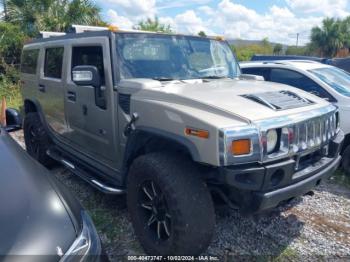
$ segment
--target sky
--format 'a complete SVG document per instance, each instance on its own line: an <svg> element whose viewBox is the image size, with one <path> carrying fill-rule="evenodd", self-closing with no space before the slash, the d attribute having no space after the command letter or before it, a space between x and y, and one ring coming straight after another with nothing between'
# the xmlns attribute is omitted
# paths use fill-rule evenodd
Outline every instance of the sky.
<svg viewBox="0 0 350 262"><path fill-rule="evenodd" d="M350 15L350 0L191 0L95 0L96 4L102 8L102 15L105 20L110 23L126 29L131 28L140 21L148 17L154 18L156 15L162 23L169 24L173 30L179 33L183 33L196 34L200 31L204 31L208 35L221 35L228 39L260 40L266 37L271 41L291 45L296 44L296 37L299 33L299 44L305 44L309 41L310 31L312 27L321 25L322 20L326 17L330 17L343 18Z"/></svg>

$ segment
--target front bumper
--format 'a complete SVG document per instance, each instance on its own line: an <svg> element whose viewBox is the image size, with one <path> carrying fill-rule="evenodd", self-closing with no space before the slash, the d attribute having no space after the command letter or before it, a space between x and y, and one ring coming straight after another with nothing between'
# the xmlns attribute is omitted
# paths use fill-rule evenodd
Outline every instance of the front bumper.
<svg viewBox="0 0 350 262"><path fill-rule="evenodd" d="M341 159L339 155L344 138L344 134L341 130L336 137L330 141L328 146L317 151L308 153L307 155L299 156L279 162L266 165L250 165L222 168L218 177L218 182L225 185L228 197L236 203L244 213L253 213L272 208L276 206L283 201L302 195L310 191L322 181L328 179L339 166Z"/></svg>

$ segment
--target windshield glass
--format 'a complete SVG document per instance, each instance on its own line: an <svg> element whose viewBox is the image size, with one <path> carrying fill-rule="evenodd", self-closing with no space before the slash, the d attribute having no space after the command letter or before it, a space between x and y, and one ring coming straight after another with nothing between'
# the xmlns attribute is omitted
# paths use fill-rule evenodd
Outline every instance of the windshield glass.
<svg viewBox="0 0 350 262"><path fill-rule="evenodd" d="M350 74L342 70L335 67L326 67L324 68L314 69L309 71L321 80L330 86L338 92L343 95L350 97Z"/></svg>
<svg viewBox="0 0 350 262"><path fill-rule="evenodd" d="M231 50L226 42L211 39L188 36L180 36L153 34L128 33L117 35L117 47L120 75L122 79L129 78L148 78L160 80L168 80L179 79L184 80L188 79L209 78L234 78L238 76L240 72L239 67Z"/></svg>

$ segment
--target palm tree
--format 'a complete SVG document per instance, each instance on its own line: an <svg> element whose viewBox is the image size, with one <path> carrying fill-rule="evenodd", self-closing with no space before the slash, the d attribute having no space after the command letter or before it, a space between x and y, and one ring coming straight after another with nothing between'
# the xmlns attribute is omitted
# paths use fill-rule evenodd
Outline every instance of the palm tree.
<svg viewBox="0 0 350 262"><path fill-rule="evenodd" d="M137 26L134 27L135 29L140 30L147 31L160 32L171 33L172 31L170 25L161 24L159 21L158 17L153 18L155 19L147 18L146 21L140 21Z"/></svg>
<svg viewBox="0 0 350 262"><path fill-rule="evenodd" d="M72 24L93 25L99 25L103 24L99 13L101 9L95 5L91 0L14 0L7 0L8 16L8 21L18 25L29 35L32 36L36 35L40 31L66 31Z"/></svg>
<svg viewBox="0 0 350 262"><path fill-rule="evenodd" d="M7 18L7 3L6 1L8 0L4 0L0 1L1 2L3 7L3 11L1 15L0 13L0 18L3 18L6 22Z"/></svg>
<svg viewBox="0 0 350 262"><path fill-rule="evenodd" d="M316 27L312 28L311 33L311 43L318 48L323 56L331 57L335 56L338 51L344 46L344 36L342 32L342 24L340 20L336 20L332 18L325 18L322 23L322 27Z"/></svg>

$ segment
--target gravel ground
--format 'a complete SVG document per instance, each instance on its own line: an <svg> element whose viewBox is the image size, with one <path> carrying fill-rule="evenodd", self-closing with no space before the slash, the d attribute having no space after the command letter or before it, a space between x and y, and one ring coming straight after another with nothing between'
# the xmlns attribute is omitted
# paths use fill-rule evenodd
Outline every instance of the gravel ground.
<svg viewBox="0 0 350 262"><path fill-rule="evenodd" d="M221 256L220 260L226 256L226 261L235 261L239 260L254 261L350 261L350 180L344 176L338 171L329 181L318 187L313 196L308 195L298 198L283 206L272 210L267 213L256 216L248 217L241 216L238 211L228 210L217 213L216 233L206 255L212 255ZM134 235L129 219L125 203L125 196L110 196L102 194L77 177L65 168L60 166L50 171L70 189L90 213L95 223L107 253L112 261L119 261L127 255L142 255L143 251ZM12 135L23 147L23 136L20 131Z"/></svg>

